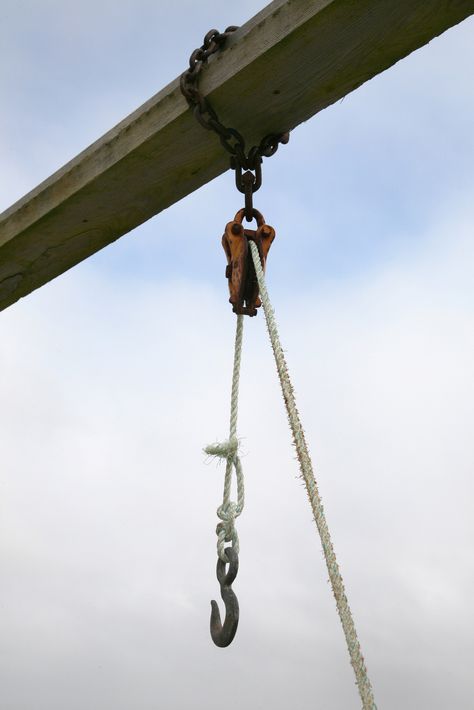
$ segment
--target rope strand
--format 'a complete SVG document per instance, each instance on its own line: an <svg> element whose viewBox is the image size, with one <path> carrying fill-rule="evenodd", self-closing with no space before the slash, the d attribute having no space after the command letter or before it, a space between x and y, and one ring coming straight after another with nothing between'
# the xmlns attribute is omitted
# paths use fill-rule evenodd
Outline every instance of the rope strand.
<svg viewBox="0 0 474 710"><path fill-rule="evenodd" d="M227 563L228 559L225 550L225 543L230 541L237 554L239 553L239 540L237 531L235 527L235 518L241 514L244 506L244 485L243 470L238 453L239 443L236 435L237 431L239 384L243 334L243 315L238 315L237 319L235 340L231 398L230 424L229 439L223 442L218 442L208 445L204 450L206 454L224 459L226 459L226 469L224 483L223 501L217 510L217 514L221 521L217 526L216 531L218 538L217 545L218 555L220 559ZM237 484L237 503L230 500L233 467L235 469Z"/></svg>
<svg viewBox="0 0 474 710"><path fill-rule="evenodd" d="M322 502L314 475L312 464L296 405L293 388L279 337L274 313L266 287L263 269L257 247L254 242L249 240L251 251L256 273L268 331L274 355L286 408L300 467L301 474L304 481L314 517L321 540L332 588L343 629L362 704L364 710L377 710L371 685L358 639L353 619L344 588L342 577L337 562L325 516Z"/></svg>

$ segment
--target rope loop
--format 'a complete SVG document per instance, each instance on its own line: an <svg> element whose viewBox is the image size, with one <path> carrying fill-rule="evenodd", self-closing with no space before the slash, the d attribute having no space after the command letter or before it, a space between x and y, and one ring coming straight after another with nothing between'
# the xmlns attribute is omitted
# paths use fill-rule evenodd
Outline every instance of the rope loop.
<svg viewBox="0 0 474 710"><path fill-rule="evenodd" d="M238 555L240 550L239 537L233 521L226 523L222 522L217 525L216 530L217 538L218 536L217 545L218 557L227 564L229 560L226 552L227 548L226 543L230 542L232 547Z"/></svg>
<svg viewBox="0 0 474 710"><path fill-rule="evenodd" d="M216 532L218 538L217 545L218 555L220 559L227 563L228 559L225 550L225 543L231 542L238 555L239 551L239 540L235 524L235 520L242 512L244 505L244 486L242 465L237 454L239 443L237 437L233 437L227 441L214 443L207 446L204 451L209 455L227 460L226 476L224 488L224 499L222 503L217 509L217 515L221 522L217 525ZM233 469L235 470L237 482L237 502L230 500L230 479Z"/></svg>
<svg viewBox="0 0 474 710"><path fill-rule="evenodd" d="M231 401L230 428L229 438L222 442L215 442L205 447L204 452L209 456L226 460L226 469L224 483L223 500L216 513L221 522L216 527L218 557L225 563L229 562L226 552L226 543L231 542L235 552L239 554L239 540L235 524L235 520L242 512L244 505L244 481L242 465L238 455L239 441L236 435L241 354L243 333L243 315L238 315L235 340ZM230 500L232 477L232 470L235 470L237 486L237 503Z"/></svg>

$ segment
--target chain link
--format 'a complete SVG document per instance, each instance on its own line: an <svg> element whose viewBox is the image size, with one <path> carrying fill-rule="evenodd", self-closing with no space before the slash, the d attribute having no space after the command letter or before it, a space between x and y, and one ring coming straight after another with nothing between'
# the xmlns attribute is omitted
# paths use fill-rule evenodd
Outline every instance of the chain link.
<svg viewBox="0 0 474 710"><path fill-rule="evenodd" d="M270 134L264 137L258 146L254 146L246 153L245 139L236 128L227 127L219 121L217 114L208 101L200 92L198 86L199 77L210 56L223 48L229 36L239 28L235 26L230 26L222 33L215 29L211 29L204 37L203 45L192 52L189 61L189 68L180 76L180 87L183 94L192 110L196 119L204 129L214 131L218 136L223 147L230 155L230 166L235 171L236 187L241 193L245 194L246 212L246 218L251 221L252 196L260 187L262 182L261 165L263 157L271 157L277 151L279 144L286 144L289 139L289 132L278 134Z"/></svg>

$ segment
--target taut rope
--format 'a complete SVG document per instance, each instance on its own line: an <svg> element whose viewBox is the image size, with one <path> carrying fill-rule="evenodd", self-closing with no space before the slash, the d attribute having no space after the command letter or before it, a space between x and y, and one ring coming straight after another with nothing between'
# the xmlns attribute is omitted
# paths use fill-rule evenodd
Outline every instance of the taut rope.
<svg viewBox="0 0 474 710"><path fill-rule="evenodd" d="M315 477L310 456L296 405L293 388L279 337L275 316L268 294L258 249L254 242L249 240L249 244L256 273L268 331L274 355L286 408L300 467L301 475L304 481L316 524L321 540L330 580L335 598L359 692L363 705L363 710L377 710L371 685L360 646L351 612L345 592L342 578L336 558Z"/></svg>

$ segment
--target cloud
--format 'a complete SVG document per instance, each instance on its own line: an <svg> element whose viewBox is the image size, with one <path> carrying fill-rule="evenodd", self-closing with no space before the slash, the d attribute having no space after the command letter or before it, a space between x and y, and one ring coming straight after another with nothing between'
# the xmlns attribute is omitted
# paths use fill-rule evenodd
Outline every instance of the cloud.
<svg viewBox="0 0 474 710"><path fill-rule="evenodd" d="M160 283L118 282L83 268L65 275L2 314L2 419L2 681L5 709L109 707L218 707L224 695L229 707L308 704L316 686L325 709L355 706L357 699L316 533L297 470L261 314L246 324L239 430L243 443L248 503L239 523L242 544L241 569L236 585L243 617L235 645L221 654L208 639L209 600L219 592L214 575L215 513L222 491L223 468L207 463L200 449L209 441L226 436L233 321L223 292L187 278ZM461 659L471 652L470 600L474 578L470 552L473 530L470 512L473 454L470 426L474 397L472 371L472 206L452 205L442 221L392 264L363 280L357 277L298 292L298 308L277 296L275 304L329 522L361 638L381 707L445 709L453 697L462 705L471 694L470 671ZM237 676L239 693L231 693Z"/></svg>
<svg viewBox="0 0 474 710"><path fill-rule="evenodd" d="M222 494L223 468L206 461L201 447L227 434L233 321L227 302L219 237L237 202L227 174L1 314L1 387L0 678L3 710L198 708L257 708L319 705L320 710L357 707L358 701L319 543L298 472L261 314L246 323L239 424L246 481L246 507L239 521L241 566L235 587L242 608L236 642L225 652L212 646L208 631L209 600L219 595L215 571L215 510ZM466 707L472 696L472 492L473 338L471 96L458 86L460 65L469 65L471 20L299 128L267 166L257 204L278 232L267 275L335 547L380 707L391 709ZM9 59L12 70L5 79L3 200L20 195L177 74L190 50L212 24L223 27L229 10L222 4L186 5L186 33L177 38L159 18L160 6L140 3L153 19L134 18L141 30L139 54L135 32L122 53L136 4L122 4L118 19L109 24L108 2L94 8L95 26L78 10L63 37L65 7L53 2L19 20L21 43L9 8ZM251 2L238 8L244 17L253 13Z"/></svg>

